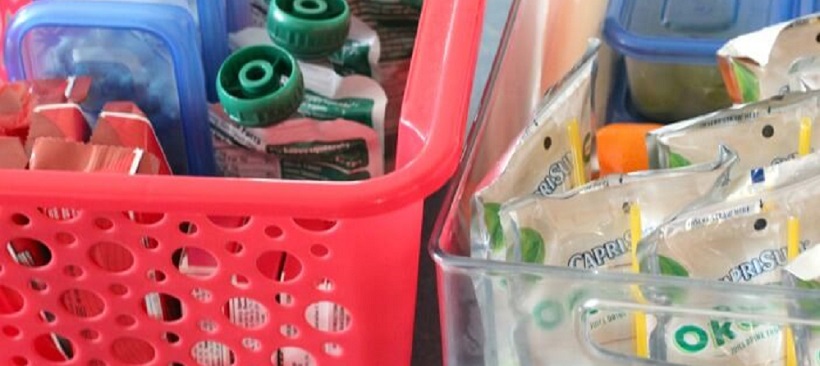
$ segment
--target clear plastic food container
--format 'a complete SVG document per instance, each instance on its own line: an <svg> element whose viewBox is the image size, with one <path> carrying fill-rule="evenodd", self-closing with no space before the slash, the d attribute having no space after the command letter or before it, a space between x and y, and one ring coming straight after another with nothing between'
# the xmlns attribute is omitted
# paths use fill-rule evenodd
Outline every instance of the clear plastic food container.
<svg viewBox="0 0 820 366"><path fill-rule="evenodd" d="M470 257L471 248L478 244L470 241L470 200L476 187L504 152L505 148L527 121L535 107L530 101L543 95L544 90L530 81L539 80L542 72L550 66L546 60L519 57L532 49L532 34L525 31L542 22L548 10L542 7L544 3L561 4L564 0L518 0L513 3L493 69L487 84L477 119L470 133L459 171L449 192L430 245L430 251L437 264L441 323L445 364L451 366L474 365L604 366L617 365L672 365L658 360L639 359L596 342L590 331L590 310L627 314L642 312L659 318L667 316L720 321L735 324L762 323L793 327L820 326L820 317L782 311L792 304L820 303L820 291L799 291L777 286L732 285L721 282L646 275L635 275L490 261ZM604 96L596 101L607 101L606 93L612 93L611 72L613 64L605 56L599 66L597 87ZM525 297L512 290L523 283L531 287ZM643 302L635 298L635 289L639 289L653 301ZM769 304L765 309L741 310L742 305ZM586 43L585 37L573 34L566 42ZM816 365L817 355L814 360L800 359L797 366ZM550 9L567 16L569 10L557 6ZM606 111L605 102L594 105L596 109ZM733 310L725 310L725 304L740 305ZM554 53L564 53L566 49L550 49Z"/></svg>
<svg viewBox="0 0 820 366"><path fill-rule="evenodd" d="M716 51L727 41L736 36L796 17L800 14L801 2L793 0L611 0L604 28L604 36L611 47L625 57L630 90L637 110L650 120L661 122L672 122L688 118L731 105L716 63Z"/></svg>
<svg viewBox="0 0 820 366"><path fill-rule="evenodd" d="M197 28L188 10L179 6L151 2L71 1L42 0L31 3L17 14L8 29L5 53L8 75L11 80L42 79L83 75L92 77L92 85L88 100L80 106L90 116L96 116L107 101L133 100L147 115L151 121L171 166L175 174L213 175L215 171L211 136L207 121L207 104L203 66L198 51Z"/></svg>

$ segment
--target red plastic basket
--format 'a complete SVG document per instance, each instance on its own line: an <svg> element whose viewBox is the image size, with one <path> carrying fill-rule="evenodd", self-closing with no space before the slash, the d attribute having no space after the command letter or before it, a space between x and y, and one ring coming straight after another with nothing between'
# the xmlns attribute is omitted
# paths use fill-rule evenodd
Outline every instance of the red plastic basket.
<svg viewBox="0 0 820 366"><path fill-rule="evenodd" d="M483 0L436 0L425 2L401 118L396 172L365 182L333 184L208 178L99 175L26 171L0 171L0 241L13 244L18 258L0 254L0 363L16 365L68 364L87 365L155 364L160 365L400 365L410 363L423 200L452 176L460 153L482 22ZM71 208L68 220L54 219L53 208Z"/></svg>

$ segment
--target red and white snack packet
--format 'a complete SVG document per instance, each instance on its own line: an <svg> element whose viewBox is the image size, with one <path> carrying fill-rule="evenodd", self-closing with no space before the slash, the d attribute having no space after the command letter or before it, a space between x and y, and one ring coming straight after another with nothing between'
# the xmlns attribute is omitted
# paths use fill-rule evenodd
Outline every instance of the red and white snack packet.
<svg viewBox="0 0 820 366"><path fill-rule="evenodd" d="M154 156L160 163L158 174L165 175L173 174L151 123L142 111L132 102L111 102L106 104L100 115L90 140L90 144L106 145L139 148Z"/></svg>
<svg viewBox="0 0 820 366"><path fill-rule="evenodd" d="M29 167L33 170L50 170L73 171L92 173L157 174L159 170L159 163L157 159L141 149L115 146L94 145L68 141L56 138L41 138L34 142Z"/></svg>
<svg viewBox="0 0 820 366"><path fill-rule="evenodd" d="M29 96L29 89L27 84L21 82L13 83L8 83L0 82L0 135L17 137L23 140L26 138L28 127L26 116L27 112Z"/></svg>
<svg viewBox="0 0 820 366"><path fill-rule="evenodd" d="M65 103L60 104L47 104L34 107L29 116L29 131L25 146L27 154L31 154L34 143L37 139L45 137L60 138L68 141L79 142L84 142L90 133L87 121L78 104Z"/></svg>
<svg viewBox="0 0 820 366"><path fill-rule="evenodd" d="M16 137L0 136L0 169L25 169L28 163L28 157L20 140Z"/></svg>
<svg viewBox="0 0 820 366"><path fill-rule="evenodd" d="M91 78L87 76L74 76L66 78L37 80L30 82L30 93L32 98L32 102L36 105L69 103L80 104L84 102L88 96L92 82Z"/></svg>

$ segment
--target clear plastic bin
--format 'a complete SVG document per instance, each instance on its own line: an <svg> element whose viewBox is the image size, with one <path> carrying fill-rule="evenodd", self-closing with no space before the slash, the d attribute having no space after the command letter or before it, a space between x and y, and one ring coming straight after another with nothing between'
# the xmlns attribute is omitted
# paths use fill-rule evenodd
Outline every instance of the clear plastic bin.
<svg viewBox="0 0 820 366"><path fill-rule="evenodd" d="M544 7L545 0L521 0L514 2L493 70L488 82L477 119L470 134L459 172L447 196L449 205L440 215L430 248L438 269L438 285L445 364L451 366L478 365L543 365L550 366L669 365L659 361L639 360L594 342L588 331L588 314L591 309L630 313L639 311L658 316L679 316L737 322L754 322L799 327L820 325L820 318L794 315L779 311L792 304L820 302L820 291L798 291L785 288L726 284L719 282L653 276L584 271L572 269L481 260L469 257L472 244L469 239L470 199L476 186L502 154L506 146L528 120L535 106L531 101L540 97L545 90L529 81L541 79L541 73L552 66L544 63L572 56L566 54L545 59L521 57L532 50L532 34L526 33L543 22L549 7L560 16L569 14L573 9L563 9L564 0L550 0L549 4L558 6ZM537 307L527 308L533 299L509 296L509 288L520 283L537 284L540 300ZM604 54L597 85L601 94L611 91L608 75L612 65ZM720 310L724 304L761 304L771 304L767 311ZM667 303L641 303L634 298L634 288L639 288L652 299L667 298ZM534 328L540 331L538 338L529 338L521 330ZM575 35L563 41L585 44L585 36ZM803 359L797 364L804 366L813 365L811 360ZM606 111L607 105L595 105L596 109ZM550 49L560 54L567 49Z"/></svg>
<svg viewBox="0 0 820 366"><path fill-rule="evenodd" d="M726 42L733 37L799 16L800 1L794 0L612 0L604 28L605 39L615 50L625 56L629 84L635 105L638 111L646 117L657 122L673 122L709 112L732 104L726 91L719 70L716 65L716 51ZM668 86L663 90L658 91L657 85Z"/></svg>

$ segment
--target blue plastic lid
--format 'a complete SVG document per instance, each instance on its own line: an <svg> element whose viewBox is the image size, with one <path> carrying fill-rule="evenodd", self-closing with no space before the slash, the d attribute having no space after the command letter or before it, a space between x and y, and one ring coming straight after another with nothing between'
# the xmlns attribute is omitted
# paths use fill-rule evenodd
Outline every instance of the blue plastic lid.
<svg viewBox="0 0 820 366"><path fill-rule="evenodd" d="M716 52L725 42L737 36L794 18L799 16L800 0L611 0L604 28L604 35L610 45L616 50L629 57L648 61L681 63L714 64L716 60Z"/></svg>
<svg viewBox="0 0 820 366"><path fill-rule="evenodd" d="M227 14L228 32L237 32L252 25L252 17L251 4L250 0L228 0L227 9Z"/></svg>
<svg viewBox="0 0 820 366"><path fill-rule="evenodd" d="M122 1L138 1L170 4L175 3L184 6L190 10L198 25L201 37L200 47L207 80L206 88L209 100L214 103L218 101L215 85L216 81L216 75L222 63L230 54L228 42L228 20L225 16L227 9L226 0L177 0L173 1L165 0L118 0ZM240 0L230 1L234 3Z"/></svg>
<svg viewBox="0 0 820 366"><path fill-rule="evenodd" d="M106 101L133 100L150 119L175 174L214 175L215 169L211 136L207 120L207 103L203 67L199 57L197 28L188 10L178 6L157 3L86 0L67 1L55 0L43 0L31 4L16 15L10 25L5 46L5 61L11 80L40 79L81 75L92 76L92 86L88 100L81 106L89 115L96 116Z"/></svg>
<svg viewBox="0 0 820 366"><path fill-rule="evenodd" d="M228 42L228 20L225 15L227 12L227 7L226 0L189 0L191 2L196 1L197 6L196 10L198 17L199 27L202 38L201 45L203 62L206 78L206 84L208 100L214 103L218 101L216 89L216 78L219 70L222 64L230 54ZM237 0L227 0L232 2L237 2Z"/></svg>

